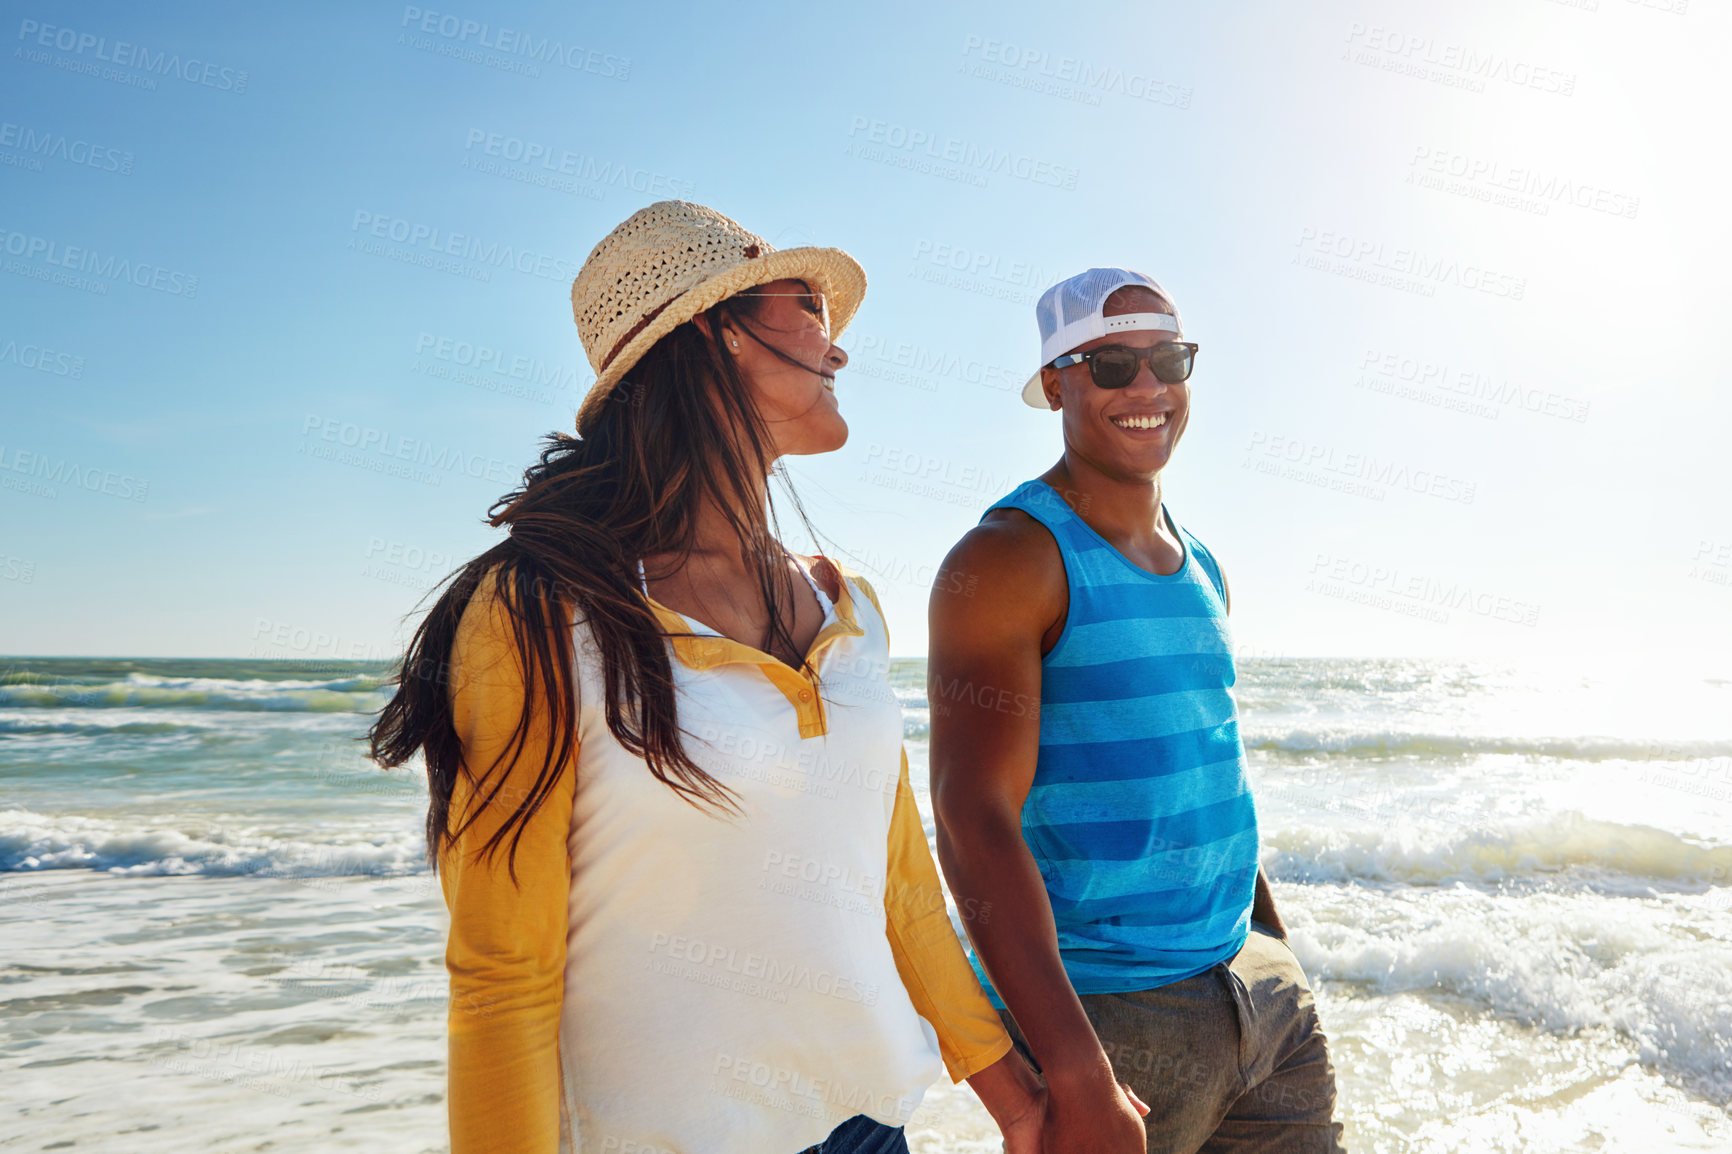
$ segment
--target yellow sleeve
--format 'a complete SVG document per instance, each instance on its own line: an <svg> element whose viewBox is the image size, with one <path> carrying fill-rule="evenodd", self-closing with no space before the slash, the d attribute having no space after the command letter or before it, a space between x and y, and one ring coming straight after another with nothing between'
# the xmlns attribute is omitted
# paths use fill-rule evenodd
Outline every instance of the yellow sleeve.
<svg viewBox="0 0 1732 1154"><path fill-rule="evenodd" d="M544 713L535 718L515 761L492 771L505 774L504 786L479 818L439 855L441 886L452 918L445 960L451 982L448 1028L450 1150L454 1154L553 1154L559 1142L561 1090L558 1045L567 934L569 869L567 844L576 774L569 765L526 827L516 853L516 886L507 872L508 834L485 863L473 860L476 849L497 831L532 787L540 769L551 727ZM478 788L471 775L485 775L496 757L509 747L524 697L524 682L509 619L489 571L461 619L451 658L451 694L464 765L453 792L448 829L457 828ZM479 788L484 797L494 777Z"/></svg>
<svg viewBox="0 0 1732 1154"><path fill-rule="evenodd" d="M889 837L886 896L888 934L898 972L917 1012L931 1024L939 1040L942 1057L953 1082L961 1081L1000 1060L1013 1046L998 1014L986 998L952 927L909 779L905 748Z"/></svg>
<svg viewBox="0 0 1732 1154"><path fill-rule="evenodd" d="M904 747L889 836L886 896L887 931L898 973L918 1013L931 1024L939 1040L942 1057L953 1082L959 1082L1000 1060L1013 1046L997 1012L987 1000L962 949L948 915L943 894L909 778L907 753ZM884 619L875 591L865 579L850 571L847 575L857 583Z"/></svg>

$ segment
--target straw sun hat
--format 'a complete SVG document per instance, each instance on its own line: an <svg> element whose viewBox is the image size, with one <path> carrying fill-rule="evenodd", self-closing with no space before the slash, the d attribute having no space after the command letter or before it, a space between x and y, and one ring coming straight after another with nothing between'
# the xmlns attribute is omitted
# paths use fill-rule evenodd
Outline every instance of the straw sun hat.
<svg viewBox="0 0 1732 1154"><path fill-rule="evenodd" d="M750 287L784 278L802 279L826 296L834 341L851 321L864 295L867 277L858 262L836 248L802 247L779 251L734 221L705 206L676 200L654 203L630 216L595 246L573 282L571 296L574 319L596 379L580 406L576 422L580 431L589 425L625 373L664 335L725 298Z"/></svg>

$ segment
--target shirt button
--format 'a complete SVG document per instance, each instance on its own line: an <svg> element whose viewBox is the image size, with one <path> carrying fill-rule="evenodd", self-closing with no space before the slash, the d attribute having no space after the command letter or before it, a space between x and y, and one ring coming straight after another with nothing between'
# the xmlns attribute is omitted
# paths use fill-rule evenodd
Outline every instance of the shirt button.
<svg viewBox="0 0 1732 1154"><path fill-rule="evenodd" d="M799 691L798 696L799 700L803 702L809 702L813 697L811 690L807 689L803 689Z"/></svg>

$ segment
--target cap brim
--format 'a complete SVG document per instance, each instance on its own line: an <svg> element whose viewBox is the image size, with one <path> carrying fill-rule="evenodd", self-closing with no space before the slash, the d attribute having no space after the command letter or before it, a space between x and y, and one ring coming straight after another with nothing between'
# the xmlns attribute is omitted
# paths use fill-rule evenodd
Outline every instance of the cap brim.
<svg viewBox="0 0 1732 1154"><path fill-rule="evenodd" d="M1021 395L1024 403L1031 407L1044 411L1051 411L1050 405L1045 395L1042 380L1042 370L1038 368L1023 387Z"/></svg>

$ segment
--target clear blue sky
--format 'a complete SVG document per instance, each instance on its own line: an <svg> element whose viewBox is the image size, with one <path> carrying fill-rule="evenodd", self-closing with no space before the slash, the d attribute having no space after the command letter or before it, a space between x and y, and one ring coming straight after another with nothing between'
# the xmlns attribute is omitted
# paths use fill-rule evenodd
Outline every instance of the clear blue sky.
<svg viewBox="0 0 1732 1154"><path fill-rule="evenodd" d="M1023 407L1013 393L1038 353L1031 301L1049 282L1096 263L1144 269L1172 290L1199 353L1192 420L1166 484L1169 507L1225 561L1240 646L1257 654L1628 654L1645 648L1732 652L1732 487L1727 359L1729 12L1697 0L1487 0L1450 6L1329 1L1309 4L649 5L10 5L0 72L0 654L340 657L393 655L418 592L495 538L481 520L552 428L568 429L589 373L568 308L569 279L596 240L643 204L676 195L716 207L780 246L830 243L855 254L871 279L839 384L850 444L794 469L814 522L884 594L895 653L922 654L931 568L989 502L1057 457L1058 418Z"/></svg>

